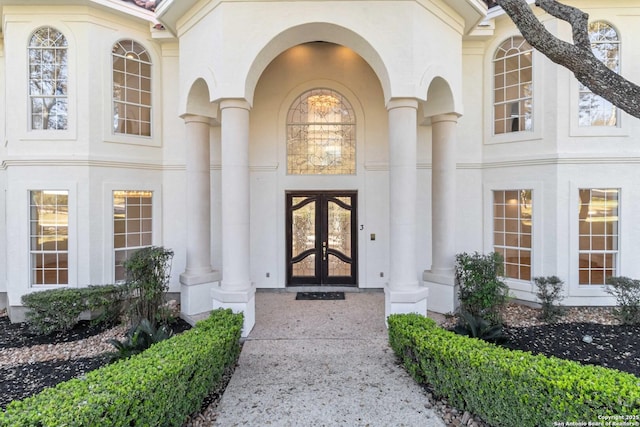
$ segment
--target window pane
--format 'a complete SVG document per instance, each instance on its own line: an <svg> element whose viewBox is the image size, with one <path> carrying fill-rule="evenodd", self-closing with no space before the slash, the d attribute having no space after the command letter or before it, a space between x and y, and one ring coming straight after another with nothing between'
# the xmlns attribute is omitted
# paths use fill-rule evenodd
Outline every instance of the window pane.
<svg viewBox="0 0 640 427"><path fill-rule="evenodd" d="M501 190L493 192L494 224L494 251L503 255L505 276L514 279L531 280L531 249L532 213L532 190Z"/></svg>
<svg viewBox="0 0 640 427"><path fill-rule="evenodd" d="M533 129L532 110L532 77L533 73L532 66L532 48L522 37L518 36L506 40L497 50L494 56L494 135L511 132L528 131Z"/></svg>
<svg viewBox="0 0 640 427"><path fill-rule="evenodd" d="M63 190L31 190L30 195L30 244L32 280L32 284L40 284L63 285L68 284L68 275L66 271L68 267L68 192Z"/></svg>
<svg viewBox="0 0 640 427"><path fill-rule="evenodd" d="M613 105L599 96L594 94L585 86L580 84L579 89L578 118L579 126L605 126L614 127L619 126L618 114L618 109ZM595 57L605 64L609 68L618 74L620 65L620 41L616 31L610 24L600 21L590 22L588 28L592 51Z"/></svg>
<svg viewBox="0 0 640 427"><path fill-rule="evenodd" d="M31 108L30 117L31 129L36 130L50 129L55 130L67 130L67 75L68 71L67 60L67 42L63 34L51 27L42 27L35 31L31 37L28 50L29 64L29 86L28 93L31 99L29 104Z"/></svg>
<svg viewBox="0 0 640 427"><path fill-rule="evenodd" d="M142 248L152 245L152 191L131 191L121 190L113 192L114 243L114 281L124 280L126 273L122 265L129 255Z"/></svg>
<svg viewBox="0 0 640 427"><path fill-rule="evenodd" d="M141 136L151 136L151 65L148 54L143 46L131 40L124 40L115 44L112 51L113 90L114 112L113 126L115 133L120 133Z"/></svg>
<svg viewBox="0 0 640 427"><path fill-rule="evenodd" d="M616 274L616 262L618 250L618 211L619 189L579 189L579 196L580 200L578 213L579 227L579 276L580 284L587 285L605 285L606 278Z"/></svg>

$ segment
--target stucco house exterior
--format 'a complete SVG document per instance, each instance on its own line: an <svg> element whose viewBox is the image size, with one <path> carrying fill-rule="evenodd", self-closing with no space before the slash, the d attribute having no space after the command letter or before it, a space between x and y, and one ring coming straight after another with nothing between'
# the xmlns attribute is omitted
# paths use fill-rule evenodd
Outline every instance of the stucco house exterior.
<svg viewBox="0 0 640 427"><path fill-rule="evenodd" d="M174 250L170 292L179 293L183 315L191 316L222 306L245 312L245 335L255 324L255 289L315 286L385 290L386 313L455 310L454 267L455 253L498 251L504 255L506 280L515 298L535 302L534 276L558 275L565 283L566 305L610 305L615 302L603 286L608 275L640 277L640 122L582 88L572 75L530 48L506 14L482 0L311 0L293 1L185 0L141 1L107 0L0 0L1 26L0 73L0 161L0 301L14 321L22 319L21 295L43 289L113 283L123 279L122 262L130 252L152 244ZM566 0L589 13L594 53L632 81L640 81L640 4L631 0ZM570 26L536 10L548 30L570 40Z"/></svg>

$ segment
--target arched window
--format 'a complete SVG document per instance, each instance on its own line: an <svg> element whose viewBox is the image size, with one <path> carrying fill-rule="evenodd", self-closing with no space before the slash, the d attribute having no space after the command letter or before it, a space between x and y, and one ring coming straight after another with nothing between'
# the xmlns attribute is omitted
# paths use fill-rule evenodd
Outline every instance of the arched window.
<svg viewBox="0 0 640 427"><path fill-rule="evenodd" d="M513 36L502 43L495 53L493 61L494 67L494 135L512 132L529 131L533 130L532 83L533 70L532 65L532 49L522 36Z"/></svg>
<svg viewBox="0 0 640 427"><path fill-rule="evenodd" d="M579 84L579 126L618 126L619 122L618 117L618 109L612 104L601 97L592 93L586 86ZM618 34L612 26L602 21L598 21L589 23L588 28L592 51L594 55L608 67L617 73L619 72L620 56L620 43Z"/></svg>
<svg viewBox="0 0 640 427"><path fill-rule="evenodd" d="M67 40L61 32L51 27L41 27L34 32L29 41L28 55L29 61L29 84L30 116L31 130L45 130L49 129L62 130L68 129L68 110L67 87L68 77Z"/></svg>
<svg viewBox="0 0 640 427"><path fill-rule="evenodd" d="M289 110L287 118L287 173L297 175L327 174L332 175L352 175L356 173L356 147L355 130L356 122L353 110L347 99L337 92L330 89L319 88L310 90L302 94L294 101Z"/></svg>
<svg viewBox="0 0 640 427"><path fill-rule="evenodd" d="M135 41L129 40L118 41L113 47L112 54L113 88L113 107L114 111L113 128L115 133L140 136L151 136L151 59L145 48Z"/></svg>

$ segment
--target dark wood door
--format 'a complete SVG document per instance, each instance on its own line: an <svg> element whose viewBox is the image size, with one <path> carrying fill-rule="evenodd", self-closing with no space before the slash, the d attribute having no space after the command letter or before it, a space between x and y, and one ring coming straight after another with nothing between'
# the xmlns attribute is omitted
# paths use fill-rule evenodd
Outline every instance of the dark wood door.
<svg viewBox="0 0 640 427"><path fill-rule="evenodd" d="M349 191L309 191L305 192L286 192L287 230L287 285L357 285L357 192Z"/></svg>

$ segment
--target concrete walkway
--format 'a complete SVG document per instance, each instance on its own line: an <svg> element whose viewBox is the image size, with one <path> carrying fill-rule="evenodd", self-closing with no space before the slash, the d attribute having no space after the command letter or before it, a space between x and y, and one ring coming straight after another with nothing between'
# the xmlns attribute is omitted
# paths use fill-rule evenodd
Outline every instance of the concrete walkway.
<svg viewBox="0 0 640 427"><path fill-rule="evenodd" d="M296 294L287 292L257 292L256 297L256 325L244 344L237 368L219 404L216 425L221 426L396 426L445 427L441 418L430 409L424 408L427 400L424 392L400 366L388 344L387 331L384 322L384 294L376 292L347 293L344 301L295 301Z"/></svg>

